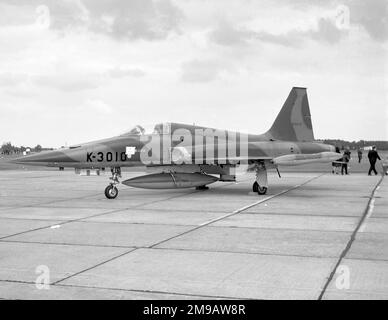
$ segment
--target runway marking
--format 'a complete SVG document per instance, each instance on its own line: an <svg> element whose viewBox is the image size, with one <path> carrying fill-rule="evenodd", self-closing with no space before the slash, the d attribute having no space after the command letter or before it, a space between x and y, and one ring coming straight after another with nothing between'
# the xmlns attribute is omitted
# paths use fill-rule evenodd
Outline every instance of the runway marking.
<svg viewBox="0 0 388 320"><path fill-rule="evenodd" d="M372 197L370 203L368 207L368 211L364 221L363 222L359 230L360 232L364 232L367 225L367 221L371 216L373 212L374 209L375 197Z"/></svg>
<svg viewBox="0 0 388 320"><path fill-rule="evenodd" d="M337 271L337 269L341 264L342 261L346 256L355 240L357 234L363 224L369 213L371 213L371 207L372 201L374 204L375 195L380 185L384 178L384 176L381 176L380 180L379 180L374 188L370 197L363 215L362 215L358 224L352 234L346 246L340 256L337 262L326 281L320 294L318 298L318 300L322 300L324 295L326 292L329 285L333 279Z"/></svg>

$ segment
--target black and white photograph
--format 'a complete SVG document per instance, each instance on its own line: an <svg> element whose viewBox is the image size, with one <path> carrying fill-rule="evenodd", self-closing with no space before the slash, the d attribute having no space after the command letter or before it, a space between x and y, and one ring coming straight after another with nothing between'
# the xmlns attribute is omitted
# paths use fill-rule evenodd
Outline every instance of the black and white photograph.
<svg viewBox="0 0 388 320"><path fill-rule="evenodd" d="M250 313L247 300L388 300L388 0L0 0L0 300L135 300L143 305L138 314L147 318L219 316L243 318Z"/></svg>

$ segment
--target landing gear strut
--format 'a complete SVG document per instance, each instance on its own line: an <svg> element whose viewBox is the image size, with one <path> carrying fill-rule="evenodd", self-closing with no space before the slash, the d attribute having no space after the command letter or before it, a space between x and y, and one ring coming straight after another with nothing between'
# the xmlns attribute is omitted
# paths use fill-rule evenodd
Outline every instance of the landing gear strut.
<svg viewBox="0 0 388 320"><path fill-rule="evenodd" d="M252 188L253 192L258 193L259 195L263 195L266 194L268 188L267 171L264 163L262 162L258 162L255 168L256 176L256 180L253 184Z"/></svg>
<svg viewBox="0 0 388 320"><path fill-rule="evenodd" d="M113 181L107 186L105 190L105 194L106 198L110 199L114 199L117 197L118 193L117 185L120 183L119 180L120 177L121 179L121 168L117 167L115 167L111 169L112 175L113 176L109 179Z"/></svg>

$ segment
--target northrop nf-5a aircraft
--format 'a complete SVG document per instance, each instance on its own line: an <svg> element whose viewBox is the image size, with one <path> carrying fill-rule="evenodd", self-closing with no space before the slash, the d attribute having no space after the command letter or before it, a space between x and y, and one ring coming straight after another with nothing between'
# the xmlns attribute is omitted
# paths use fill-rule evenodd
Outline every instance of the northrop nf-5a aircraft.
<svg viewBox="0 0 388 320"><path fill-rule="evenodd" d="M141 188L158 189L191 188L208 189L207 185L219 181L236 181L236 168L246 166L247 171L256 171L256 178L252 185L253 192L263 196L267 191L267 169L277 169L283 165L295 165L316 162L331 162L339 157L333 146L315 142L306 88L293 87L281 110L271 128L264 134L247 134L225 130L220 130L193 125L174 123L157 124L151 132L147 132L140 124L127 133L111 138L72 146L52 151L29 155L13 160L13 162L27 165L41 165L60 168L69 167L75 168L76 173L82 175L99 175L101 169L111 168L111 181L105 190L105 196L109 199L117 198L119 181L122 167L146 166L149 174L122 181L124 185Z"/></svg>

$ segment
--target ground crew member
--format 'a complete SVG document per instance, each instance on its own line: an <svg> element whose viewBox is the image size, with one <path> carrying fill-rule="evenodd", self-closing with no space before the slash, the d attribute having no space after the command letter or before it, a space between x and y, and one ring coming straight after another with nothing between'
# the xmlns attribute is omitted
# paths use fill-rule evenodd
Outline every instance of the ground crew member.
<svg viewBox="0 0 388 320"><path fill-rule="evenodd" d="M345 174L348 175L348 162L350 161L351 157L351 153L348 147L347 147L344 152L342 160L343 162L341 170L341 174L343 175L345 170Z"/></svg>
<svg viewBox="0 0 388 320"><path fill-rule="evenodd" d="M375 166L377 159L380 160L382 160L377 152L375 145L374 147L373 145L372 150L371 149L368 153L368 157L370 164L370 168L368 174L369 175L371 175L372 170L375 174L376 175L378 174L376 170Z"/></svg>
<svg viewBox="0 0 388 320"><path fill-rule="evenodd" d="M363 155L362 150L360 147L357 152L358 154L358 159L360 164L362 159L362 153Z"/></svg>

